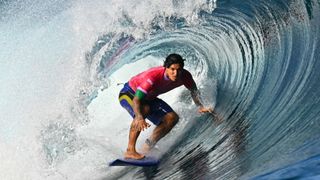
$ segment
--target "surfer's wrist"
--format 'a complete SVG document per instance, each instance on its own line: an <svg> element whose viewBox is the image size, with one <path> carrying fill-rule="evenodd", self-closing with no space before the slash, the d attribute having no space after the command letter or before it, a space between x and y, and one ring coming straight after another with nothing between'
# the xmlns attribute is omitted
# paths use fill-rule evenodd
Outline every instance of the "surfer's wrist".
<svg viewBox="0 0 320 180"><path fill-rule="evenodd" d="M199 103L195 105L199 108L203 108L204 107L203 104Z"/></svg>
<svg viewBox="0 0 320 180"><path fill-rule="evenodd" d="M142 115L138 115L134 118L139 121L144 121L144 119Z"/></svg>

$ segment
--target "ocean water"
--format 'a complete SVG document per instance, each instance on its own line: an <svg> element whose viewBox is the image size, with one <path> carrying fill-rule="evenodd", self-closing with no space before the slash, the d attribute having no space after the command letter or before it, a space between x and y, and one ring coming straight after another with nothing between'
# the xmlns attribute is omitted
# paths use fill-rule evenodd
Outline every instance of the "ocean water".
<svg viewBox="0 0 320 180"><path fill-rule="evenodd" d="M112 179L320 179L320 142L320 60L320 4L319 0L273 0L265 1L207 0L129 1L119 0L97 1L15 0L11 1L1 0L0 5L0 85L0 162L0 179L10 180L21 179L46 179L50 180L61 179L89 180ZM109 167L108 162L122 155L126 147L131 118L120 106L117 99L119 90L130 77L150 67L161 65L169 53L179 53L186 59L185 68L191 72L201 92L204 104L215 108L218 117L198 114L187 90L182 87L160 96L180 115L180 121L170 134L160 141L156 155L162 160L159 166L150 168L130 167ZM153 130L153 125L138 139L138 148Z"/></svg>

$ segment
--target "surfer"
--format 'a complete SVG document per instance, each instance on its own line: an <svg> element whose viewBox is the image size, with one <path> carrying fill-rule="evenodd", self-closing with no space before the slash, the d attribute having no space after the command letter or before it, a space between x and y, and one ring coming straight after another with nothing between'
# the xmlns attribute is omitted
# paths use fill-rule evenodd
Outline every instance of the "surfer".
<svg viewBox="0 0 320 180"><path fill-rule="evenodd" d="M145 119L150 120L156 126L151 135L145 142L143 146L144 152L147 152L178 123L179 117L175 111L165 102L157 97L159 95L167 92L179 86L184 85L191 93L192 98L195 104L199 107L198 112L201 113L207 113L205 112L213 113L213 109L211 108L204 107L201 101L198 89L194 80L190 72L184 69L184 60L179 54L170 54L165 60L163 66L153 67L131 78L124 86L120 92L119 99L121 106L127 110L133 119L130 127L128 147L124 155L125 158L136 159L140 159L144 158L144 155L136 151L136 142L140 132L151 126Z"/></svg>

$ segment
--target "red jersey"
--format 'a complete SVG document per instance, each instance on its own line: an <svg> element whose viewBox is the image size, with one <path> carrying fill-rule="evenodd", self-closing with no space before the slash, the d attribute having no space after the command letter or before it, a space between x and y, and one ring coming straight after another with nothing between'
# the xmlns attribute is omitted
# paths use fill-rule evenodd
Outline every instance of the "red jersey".
<svg viewBox="0 0 320 180"><path fill-rule="evenodd" d="M159 95L167 92L173 89L182 85L183 85L190 90L196 89L196 85L194 81L190 72L184 69L183 68L181 74L180 78L175 81L171 81L165 74L165 67L160 66L158 67L154 67L147 70L133 77L129 80L129 86L136 92L137 88L146 94L146 99L150 100L155 98Z"/></svg>

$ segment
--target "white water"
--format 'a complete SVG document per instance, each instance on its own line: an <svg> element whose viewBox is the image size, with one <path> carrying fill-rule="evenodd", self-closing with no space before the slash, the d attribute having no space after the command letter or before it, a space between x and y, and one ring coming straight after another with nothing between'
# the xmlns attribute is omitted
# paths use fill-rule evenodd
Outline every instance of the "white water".
<svg viewBox="0 0 320 180"><path fill-rule="evenodd" d="M66 112L66 107L70 106L72 99L74 90L77 85L80 71L82 63L77 62L79 57L72 56L77 53L73 48L74 44L72 34L66 21L60 20L61 16L53 19L50 23L36 27L17 27L16 21L11 24L5 24L6 30L1 37L1 42L4 42L3 50L0 54L1 64L0 70L1 74L0 81L1 85L0 94L1 98L0 109L0 121L1 125L0 130L0 159L1 163L0 168L1 173L0 179L43 179L41 172L47 166L43 154L41 144L39 140L40 131L49 121ZM65 41L66 38L71 39L71 41Z"/></svg>

